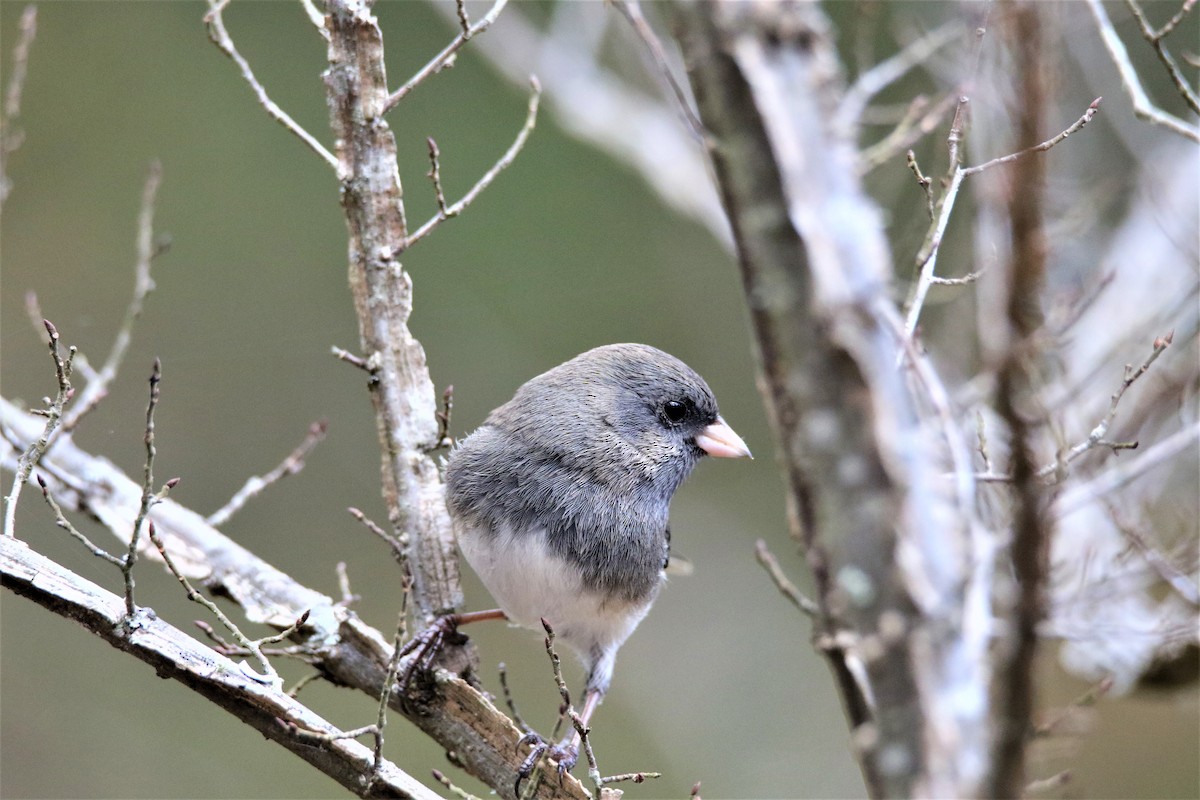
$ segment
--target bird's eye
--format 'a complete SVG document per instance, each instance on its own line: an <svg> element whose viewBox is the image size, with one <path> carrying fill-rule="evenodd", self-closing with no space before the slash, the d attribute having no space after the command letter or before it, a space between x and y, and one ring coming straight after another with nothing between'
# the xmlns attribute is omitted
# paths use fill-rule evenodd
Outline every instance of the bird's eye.
<svg viewBox="0 0 1200 800"><path fill-rule="evenodd" d="M687 408L684 403L676 400L671 400L663 404L663 413L667 420L673 423L677 423L682 422L687 413Z"/></svg>

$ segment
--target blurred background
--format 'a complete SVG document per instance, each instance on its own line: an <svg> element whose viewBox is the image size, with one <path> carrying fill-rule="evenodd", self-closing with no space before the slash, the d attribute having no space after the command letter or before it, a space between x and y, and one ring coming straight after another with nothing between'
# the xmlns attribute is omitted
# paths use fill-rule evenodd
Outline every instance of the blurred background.
<svg viewBox="0 0 1200 800"><path fill-rule="evenodd" d="M274 486L222 528L226 534L313 589L337 595L335 564L345 560L361 617L382 630L392 631L400 597L398 571L381 544L345 513L351 505L382 521L377 440L362 373L331 357L330 346L357 349L357 331L346 283L346 236L334 177L325 164L264 113L234 67L207 39L200 4L108 2L40 5L19 123L25 142L9 161L10 192L0 228L0 358L4 396L34 405L55 388L52 366L25 310L29 291L64 338L99 365L110 347L132 289L137 211L150 160L163 164L154 228L170 240L121 376L75 437L81 446L140 475L147 375L154 357L163 359L156 476L183 478L172 498L205 514L219 508L246 480L272 468L302 439L312 420L328 419L330 432L301 473ZM547 108L522 155L462 217L449 221L403 259L415 283L414 331L424 345L436 386L454 385L453 434L466 434L528 378L599 343L642 341L676 354L708 379L726 417L756 453L756 461L704 463L678 494L672 508L673 545L696 565L694 575L673 579L619 658L613 688L594 722L594 745L603 773L661 770L663 779L626 789L630 798L685 797L697 780L709 798L858 797L864 792L832 681L809 643L809 624L782 599L754 561L754 540L765 538L802 589L810 586L788 532L772 437L755 387L754 362L736 266L709 230L667 209L636 172L565 133ZM194 694L52 614L6 592L0 598L0 794L6 797L340 797L339 787ZM1036 776L1072 769L1064 796L1161 798L1200 795L1197 695L1187 690L1105 699L1081 736L1047 749L1032 766ZM451 69L419 88L388 118L397 136L410 225L434 213L424 137L437 138L447 198L459 198L508 146L526 115L526 96L468 46ZM232 36L275 101L323 142L329 139L323 84L324 46L297 3L235 3L224 15ZM553 727L557 697L538 635L496 625L473 628L489 690L498 693L495 664L504 661L523 716L543 732ZM391 84L398 85L451 39L454 26L424 2L380 3ZM121 579L58 529L35 491L25 493L18 515L19 534L35 548L116 592ZM870 177L903 264L924 233L923 204L901 157ZM472 792L482 787L451 767L436 746L402 721L388 728L388 755L421 780L436 766ZM186 631L204 612L186 601L174 580L147 563L138 575L139 601ZM373 721L373 702L357 693L316 683L302 698L345 729ZM874 32L889 41L895 25L930 27L955 9L951 4L874 4ZM1108 73L1098 73L1107 108L1089 131L1121 158L1109 118L1131 127L1127 101ZM1063 673L1047 651L1042 708L1061 707L1090 686ZM7 75L23 2L0 2L0 54ZM862 3L828 4L850 51ZM554 4L519 3L518 13L536 24L553 16ZM467 608L491 607L490 598L468 573ZM1133 181L1113 167L1114 192ZM291 681L305 674L303 666L282 664ZM505 43L503 18L489 36ZM1196 49L1195 25L1182 34Z"/></svg>

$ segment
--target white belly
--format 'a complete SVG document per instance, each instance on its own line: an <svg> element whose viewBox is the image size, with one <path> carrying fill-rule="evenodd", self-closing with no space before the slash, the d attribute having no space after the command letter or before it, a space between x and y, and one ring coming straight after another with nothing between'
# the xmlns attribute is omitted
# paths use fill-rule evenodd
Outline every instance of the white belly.
<svg viewBox="0 0 1200 800"><path fill-rule="evenodd" d="M575 567L547 550L544 529L516 537L509 530L492 537L467 526L456 527L460 549L485 586L514 623L540 631L542 617L550 622L557 636L577 650L586 664L591 664L604 653L614 653L633 631L647 612L654 598L635 603L610 598L584 588L582 578Z"/></svg>

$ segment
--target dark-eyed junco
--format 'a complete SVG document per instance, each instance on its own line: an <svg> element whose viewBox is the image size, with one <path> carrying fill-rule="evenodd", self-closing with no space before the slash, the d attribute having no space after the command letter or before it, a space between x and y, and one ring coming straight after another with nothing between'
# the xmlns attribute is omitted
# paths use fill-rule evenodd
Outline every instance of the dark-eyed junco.
<svg viewBox="0 0 1200 800"><path fill-rule="evenodd" d="M716 399L705 381L683 362L660 350L643 344L616 344L595 348L527 382L450 453L446 473L448 504L462 553L512 622L538 630L544 617L559 637L577 651L588 673L582 718L586 722L610 685L616 653L648 611L664 581L670 542L668 507L673 494L703 456L738 457L751 455L746 445L719 415ZM573 737L554 752L562 767L574 764L577 742ZM488 618L489 612L475 612L459 621Z"/></svg>

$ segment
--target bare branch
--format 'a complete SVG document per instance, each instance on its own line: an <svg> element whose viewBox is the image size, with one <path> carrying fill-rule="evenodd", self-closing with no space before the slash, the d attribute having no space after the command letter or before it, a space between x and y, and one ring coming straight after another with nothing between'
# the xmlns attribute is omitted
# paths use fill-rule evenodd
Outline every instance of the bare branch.
<svg viewBox="0 0 1200 800"><path fill-rule="evenodd" d="M297 474L304 468L308 454L324 439L327 431L327 421L322 420L313 423L303 441L274 469L262 476L251 476L244 485L222 508L208 516L207 522L214 527L219 527L224 524L251 499L284 477Z"/></svg>
<svg viewBox="0 0 1200 800"><path fill-rule="evenodd" d="M338 359L367 372L371 372L372 369L365 359L346 350L336 346L331 347L332 354Z"/></svg>
<svg viewBox="0 0 1200 800"><path fill-rule="evenodd" d="M181 574L240 605L249 621L286 629L307 609L311 614L303 631L296 632L301 642L310 645L324 674L336 682L379 698L392 650L385 638L329 597L304 586L207 525L202 516L167 498L153 506L156 531ZM403 687L410 694L407 707L393 690L389 705L448 750L453 750L486 782L501 788L501 796L508 797L519 761L512 745L522 734L493 704L465 681L439 670L433 693L426 687ZM143 489L109 461L82 451L71 439L63 437L46 453L38 469L53 493L97 519L124 543L131 532ZM0 397L0 427L25 444L38 438L42 422ZM569 775L562 782L544 783L535 796L540 800L563 796L583 800L588 797L581 784ZM312 746L297 748L273 717L253 726L310 760ZM110 627L125 617L122 599L111 597L116 608L92 630L112 642ZM6 470L14 470L22 448L0 443L0 461ZM301 729L335 731L325 722L307 722L288 713L271 712L284 720L295 720ZM158 550L146 536L141 539L142 555L160 561ZM241 669L224 660L239 684L254 683ZM360 748L359 768L368 770L373 762L370 748ZM200 648L208 657L203 663L206 677L214 677L212 650ZM37 570L37 591L47 590L48 572ZM66 605L47 596L44 605L66 614ZM9 538L0 538L0 561L4 556ZM179 634L195 649L193 637ZM3 585L11 586L6 572Z"/></svg>
<svg viewBox="0 0 1200 800"><path fill-rule="evenodd" d="M506 10L504 37L481 37L474 51L487 58L511 85L525 87L532 72L538 74L543 84L545 98L558 123L570 134L634 168L669 206L706 228L727 248L732 248L728 226L706 167L702 150L689 132L677 124L677 110L629 85L614 71L597 64L589 50L578 45L578 29L565 25L544 30L515 6ZM451 22L455 13L446 2L433 2L432 9Z"/></svg>
<svg viewBox="0 0 1200 800"><path fill-rule="evenodd" d="M673 73L660 40L644 15L639 0L613 0L612 5L623 18L628 22L651 56L657 73L668 86L680 115L692 136L698 141L702 141L705 135L705 130L695 111L688 95Z"/></svg>
<svg viewBox="0 0 1200 800"><path fill-rule="evenodd" d="M146 455L144 463L141 497L138 511L134 520L126 554L122 562L122 572L124 577L126 610L128 618L132 618L136 610L134 598L135 582L133 576L133 569L137 561L141 532L151 507L155 504L153 465L156 456L154 414L159 398L159 384L161 380L161 362L156 357L149 380L149 401L147 406L144 441Z"/></svg>
<svg viewBox="0 0 1200 800"><path fill-rule="evenodd" d="M257 676L244 667L243 671L251 677L262 682L278 691L282 691L283 681L261 649L261 644L267 642L276 642L296 631L307 621L308 615L307 611L279 635L260 640L252 640L243 634L239 627L213 603L196 590L176 566L161 538L158 536L153 520L148 525L148 535L162 557L170 573L175 576L184 589L188 599L203 606L218 619L222 626L232 634L237 642L255 656L263 672Z"/></svg>
<svg viewBox="0 0 1200 800"><path fill-rule="evenodd" d="M1168 560L1163 554L1159 546L1148 541L1147 535L1125 517L1113 502L1105 502L1109 514L1117 528L1137 549L1145 560L1158 575L1163 582L1168 585L1186 602L1194 608L1200 609L1200 592L1194 580Z"/></svg>
<svg viewBox="0 0 1200 800"><path fill-rule="evenodd" d="M18 38L13 50L12 67L5 93L3 107L0 111L0 207L5 202L12 185L8 177L9 156L19 148L23 141L23 134L13 126L20 115L21 99L26 77L29 54L36 35L37 9L35 5L28 5L20 18Z"/></svg>
<svg viewBox="0 0 1200 800"><path fill-rule="evenodd" d="M1184 0L1179 10L1172 18L1153 34L1156 40L1161 40L1170 34L1175 28L1186 16L1196 4L1196 0Z"/></svg>
<svg viewBox="0 0 1200 800"><path fill-rule="evenodd" d="M970 167L959 166L961 151L960 147L964 136L964 110L967 102L965 97L960 100L949 138L950 159L952 166L949 183L935 206L936 216L916 259L919 270L918 279L913 287L905 315L905 330L909 337L914 335L922 309L930 287L935 283L937 258L949 219L964 179L1001 164L1009 163L1028 155L1048 150L1085 126L1097 114L1101 98L1096 98L1073 124L1050 139L1022 150ZM917 170L918 180L923 178Z"/></svg>
<svg viewBox="0 0 1200 800"><path fill-rule="evenodd" d="M1155 30L1146 17L1140 5L1134 0L1124 0L1136 20L1144 37L1150 44L1163 64L1181 96L1194 113L1200 113L1200 100L1195 91L1188 83L1163 42L1163 37L1173 29L1194 4L1196 0L1186 0L1177 15L1164 26L1165 34Z"/></svg>
<svg viewBox="0 0 1200 800"><path fill-rule="evenodd" d="M1195 141L1200 142L1200 128L1184 121L1160 109L1151 102L1141 82L1125 48L1100 0L1086 0L1098 27L1103 42L1120 75L1123 85L1133 104L1133 111L1138 118L1166 128Z"/></svg>
<svg viewBox="0 0 1200 800"><path fill-rule="evenodd" d="M957 103L958 99L955 95L949 94L931 108L927 108L928 102L920 95L914 100L905 116L889 134L875 144L863 149L861 155L860 175L868 173L905 150L936 129L950 109Z"/></svg>
<svg viewBox="0 0 1200 800"><path fill-rule="evenodd" d="M888 58L859 75L843 96L837 110L836 124L856 128L867 105L873 97L916 67L921 65L941 49L963 34L964 29L961 21L953 20L917 38Z"/></svg>
<svg viewBox="0 0 1200 800"><path fill-rule="evenodd" d="M1026 782L1026 745L1035 703L1034 661L1038 647L1038 626L1045 617L1049 543L1053 527L1034 465L1032 432L1035 421L1028 418L1039 356L1035 335L1042 321L1037 303L1045 281L1046 243L1042 215L1045 163L1040 159L1018 159L1008 184L1006 201L1011 230L1011 246L1006 279L1008 285L996 393L996 406L1010 433L1013 480L1010 559L1012 572L1009 607L1000 611L1007 623L995 646L994 731L985 785L988 797L1018 797ZM1047 94L1042 23L1034 2L1015 2L1008 5L1007 37L1015 65L1013 96L1020 99L1016 113L1016 141L1030 141L1042 127Z"/></svg>
<svg viewBox="0 0 1200 800"><path fill-rule="evenodd" d="M299 138L315 153L336 171L338 167L338 162L335 156L275 103L270 98L262 84L258 81L245 58L239 53L225 27L222 13L231 0L208 0L210 10L204 17L209 33L210 40L238 66L243 78L251 87L262 106L269 116Z"/></svg>
<svg viewBox="0 0 1200 800"><path fill-rule="evenodd" d="M1098 446L1107 446L1116 449L1132 449L1138 447L1136 442L1122 447L1105 439L1109 429L1116 416L1119 404L1126 391L1147 371L1154 362L1173 342L1174 331L1154 340L1152 353L1136 370L1127 364L1121 385L1111 397L1109 410L1106 415L1092 430L1084 440L1076 444L1063 454L1053 463L1045 465L1036 472L1037 477L1042 478L1055 474L1062 474L1067 465L1086 452Z"/></svg>
<svg viewBox="0 0 1200 800"><path fill-rule="evenodd" d="M349 740L335 742L320 750L287 735L286 724L312 730L336 730L331 724L294 699L257 679L253 674L152 614L139 617L137 630L131 634L123 623L127 620L122 599L28 548L27 544L8 537L0 539L0 574L4 587L67 618L77 621L98 637L154 667L158 675L175 679L302 758L358 795L374 767L371 750ZM384 766L370 796L436 800L438 796L391 763Z"/></svg>
<svg viewBox="0 0 1200 800"><path fill-rule="evenodd" d="M20 494L32 471L45 453L52 437L58 427L63 414L63 409L73 393L70 379L76 348L71 346L65 359L59 354L59 335L56 327L47 320L42 320L49 337L48 347L55 366L58 388L55 398L47 404L48 408L41 413L47 418L40 436L21 453L14 473L13 486L5 500L4 537L15 537L15 511Z"/></svg>
<svg viewBox="0 0 1200 800"><path fill-rule="evenodd" d="M346 510L370 531L389 546L398 563L404 564L407 558L409 543L408 538L405 534L397 535L387 531L370 519L359 509L351 507Z"/></svg>
<svg viewBox="0 0 1200 800"><path fill-rule="evenodd" d="M328 42L330 35L325 23L325 17L322 11L318 8L313 0L300 0L302 7L310 21L321 36Z"/></svg>
<svg viewBox="0 0 1200 800"><path fill-rule="evenodd" d="M1111 466L1085 483L1071 487L1059 497L1055 506L1055 513L1060 517L1077 510L1097 498L1104 497L1155 468L1161 466L1189 448L1194 448L1200 439L1200 422L1194 422L1140 453L1135 458L1115 460Z"/></svg>
<svg viewBox="0 0 1200 800"><path fill-rule="evenodd" d="M917 180L918 185L922 190L926 198L929 216L931 221L935 218L934 196L931 187L931 180L922 173L913 151L909 149L906 154L906 162L909 168L914 174Z"/></svg>
<svg viewBox="0 0 1200 800"><path fill-rule="evenodd" d="M160 251L154 242L153 223L156 195L161 179L161 164L156 160L151 163L144 187L138 221L137 244L137 256L133 294L108 356L101 367L88 382L79 396L76 406L63 420L63 431L69 431L76 427L85 415L94 409L104 398L122 363L132 339L132 331L135 323L141 315L145 298L156 287L151 275L151 263Z"/></svg>
<svg viewBox="0 0 1200 800"><path fill-rule="evenodd" d="M427 137L427 143L429 150L429 156L431 164L431 169L428 175L432 182L439 214L444 217L449 215L440 176L440 152L435 140L431 137Z"/></svg>
<svg viewBox="0 0 1200 800"><path fill-rule="evenodd" d="M119 568L123 566L123 560L109 553L94 543L85 535L81 532L67 519L63 510L51 493L45 480L39 475L37 479L45 500L50 507L55 516L56 525L64 530L88 549L93 555L102 559Z"/></svg>
<svg viewBox="0 0 1200 800"><path fill-rule="evenodd" d="M459 201L447 207L441 192L437 145L431 141L430 153L432 165L431 176L435 176L434 181L439 207L438 213L424 224L406 240L406 248L411 246L428 234L447 219L458 215L478 197L480 193L490 185L500 173L514 162L535 127L542 88L536 76L530 76L530 83L532 91L528 105L528 110L525 122L512 144L504 154L476 183Z"/></svg>
<svg viewBox="0 0 1200 800"><path fill-rule="evenodd" d="M380 114L385 114L391 110L412 91L430 76L453 64L456 53L471 39L489 28L506 5L509 0L496 0L486 15L473 25L469 24L464 5L460 0L456 0L457 4L456 10L462 29L458 36L402 86L387 97Z"/></svg>
<svg viewBox="0 0 1200 800"><path fill-rule="evenodd" d="M1102 98L1098 97L1089 104L1082 116L1071 125L1050 139L1023 150L999 157L978 165L962 169L964 175L968 176L976 174L998 165L1012 162L1024 156L1039 152L1043 152L1053 147L1084 127L1095 115L1098 111Z"/></svg>
<svg viewBox="0 0 1200 800"><path fill-rule="evenodd" d="M935 275L930 278L933 285L956 286L961 286L970 284L975 282L984 274L985 270L978 270L957 278L943 278Z"/></svg>
<svg viewBox="0 0 1200 800"><path fill-rule="evenodd" d="M37 7L31 4L24 9L18 27L19 31L12 58L13 63L4 97L3 116L7 125L20 116L21 99L27 72L27 65L30 51L36 35L37 23Z"/></svg>
<svg viewBox="0 0 1200 800"><path fill-rule="evenodd" d="M963 180L965 176L961 168L955 168L949 184L939 198L935 206L935 217L916 260L919 270L918 279L914 285L905 316L905 333L910 338L914 335L925 300L935 274L936 266L941 244Z"/></svg>
<svg viewBox="0 0 1200 800"><path fill-rule="evenodd" d="M793 605L807 616L813 619L819 618L820 609L816 602L805 596L798 589L786 576L774 555L769 549L764 539L759 539L756 544L756 558L758 562L768 573L779 590Z"/></svg>

